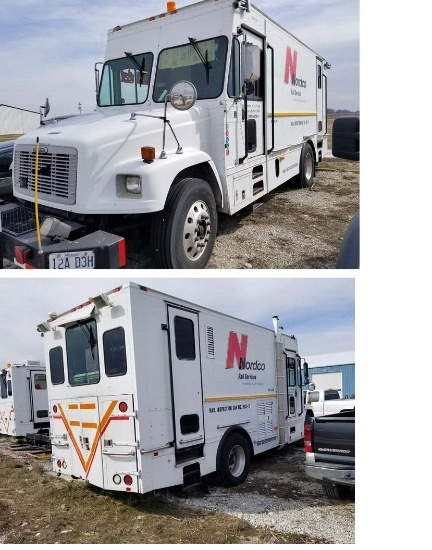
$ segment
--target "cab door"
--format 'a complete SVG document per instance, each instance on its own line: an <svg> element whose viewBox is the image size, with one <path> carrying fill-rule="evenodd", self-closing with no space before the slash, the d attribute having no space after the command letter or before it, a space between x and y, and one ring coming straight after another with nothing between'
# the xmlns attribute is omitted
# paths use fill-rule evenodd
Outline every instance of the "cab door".
<svg viewBox="0 0 432 550"><path fill-rule="evenodd" d="M203 405L199 333L198 326L198 313L173 306L168 306L169 338L169 345L174 417L175 444L177 450L181 450L204 443Z"/></svg>

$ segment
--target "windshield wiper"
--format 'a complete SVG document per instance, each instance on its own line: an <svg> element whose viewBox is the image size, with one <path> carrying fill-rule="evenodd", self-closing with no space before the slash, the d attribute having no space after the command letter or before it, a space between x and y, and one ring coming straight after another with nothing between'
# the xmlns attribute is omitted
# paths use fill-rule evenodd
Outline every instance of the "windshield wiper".
<svg viewBox="0 0 432 550"><path fill-rule="evenodd" d="M80 327L90 347L91 353L92 355L92 359L94 359L94 353L93 351L96 344L97 343L94 337L92 328L86 325L80 321L77 321L78 326ZM87 329L88 333L86 332L85 329Z"/></svg>
<svg viewBox="0 0 432 550"><path fill-rule="evenodd" d="M149 74L144 70L145 68L145 56L143 55L141 66L138 62L134 55L133 56L131 52L124 52L127 57L131 60L139 72L140 76L140 82L139 80L140 88L143 83L144 77L145 74Z"/></svg>
<svg viewBox="0 0 432 550"><path fill-rule="evenodd" d="M197 44L197 42L194 38L188 37L189 41L198 55L205 68L206 72L206 77L207 85L209 85L209 70L213 68L212 67L208 60L208 50L206 49L205 53L205 57L204 57Z"/></svg>

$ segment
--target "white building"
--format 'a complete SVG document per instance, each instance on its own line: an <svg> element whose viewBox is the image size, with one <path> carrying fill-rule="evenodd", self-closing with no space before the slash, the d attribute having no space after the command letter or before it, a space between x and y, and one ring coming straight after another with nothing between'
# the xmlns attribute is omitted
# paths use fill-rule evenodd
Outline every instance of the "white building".
<svg viewBox="0 0 432 550"><path fill-rule="evenodd" d="M24 134L37 128L40 124L40 117L39 113L11 106L0 104L0 135L15 134Z"/></svg>

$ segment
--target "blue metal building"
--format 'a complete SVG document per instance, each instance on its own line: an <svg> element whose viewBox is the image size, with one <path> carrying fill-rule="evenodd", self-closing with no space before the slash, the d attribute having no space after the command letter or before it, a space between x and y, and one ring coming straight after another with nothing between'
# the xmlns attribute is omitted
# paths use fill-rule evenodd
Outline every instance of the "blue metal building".
<svg viewBox="0 0 432 550"><path fill-rule="evenodd" d="M307 357L307 362L309 366L309 380L315 384L317 389L336 389L339 391L341 398L349 398L355 395L355 356L354 352L343 352L331 354Z"/></svg>

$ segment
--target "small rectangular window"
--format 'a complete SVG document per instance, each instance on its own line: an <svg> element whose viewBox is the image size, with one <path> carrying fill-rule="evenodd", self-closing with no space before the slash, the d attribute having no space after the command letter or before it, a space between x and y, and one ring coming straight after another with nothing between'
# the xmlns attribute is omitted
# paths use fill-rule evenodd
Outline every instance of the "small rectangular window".
<svg viewBox="0 0 432 550"><path fill-rule="evenodd" d="M256 151L257 145L257 139L256 120L254 119L248 119L247 124L247 138L248 152L250 153Z"/></svg>
<svg viewBox="0 0 432 550"><path fill-rule="evenodd" d="M240 63L240 44L238 39L234 38L232 44L231 55L230 68L228 80L228 95L231 97L240 97L241 95Z"/></svg>
<svg viewBox="0 0 432 550"><path fill-rule="evenodd" d="M46 375L44 374L35 374L34 379L34 386L35 390L44 390L47 388L46 379Z"/></svg>
<svg viewBox="0 0 432 550"><path fill-rule="evenodd" d="M50 373L51 379L51 383L54 385L63 384L65 380L64 370L63 351L61 347L52 348L49 352Z"/></svg>
<svg viewBox="0 0 432 550"><path fill-rule="evenodd" d="M176 316L174 320L175 344L177 358L181 360L195 360L196 356L195 347L194 324L191 319Z"/></svg>
<svg viewBox="0 0 432 550"><path fill-rule="evenodd" d="M6 374L1 374L0 377L0 382L1 398L7 398L7 393Z"/></svg>
<svg viewBox="0 0 432 550"><path fill-rule="evenodd" d="M322 87L322 69L320 65L318 65L318 80L317 78L318 89L321 89Z"/></svg>
<svg viewBox="0 0 432 550"><path fill-rule="evenodd" d="M8 396L12 396L12 385L11 380L7 380L7 384Z"/></svg>
<svg viewBox="0 0 432 550"><path fill-rule="evenodd" d="M197 433L199 430L199 418L197 414L191 414L189 415L183 415L180 419L180 425L181 433L184 435L192 433Z"/></svg>
<svg viewBox="0 0 432 550"><path fill-rule="evenodd" d="M295 386L295 369L296 363L294 358L288 357L287 360L287 382L288 386Z"/></svg>
<svg viewBox="0 0 432 550"><path fill-rule="evenodd" d="M120 376L126 374L127 370L126 350L125 343L125 333L123 327L119 327L105 332L103 336L103 344L105 368L105 374L109 377Z"/></svg>
<svg viewBox="0 0 432 550"><path fill-rule="evenodd" d="M37 413L36 414L37 418L44 418L48 417L48 410L39 410L35 412Z"/></svg>
<svg viewBox="0 0 432 550"><path fill-rule="evenodd" d="M290 396L289 399L289 413L290 415L294 415L295 413L295 400L294 396Z"/></svg>

